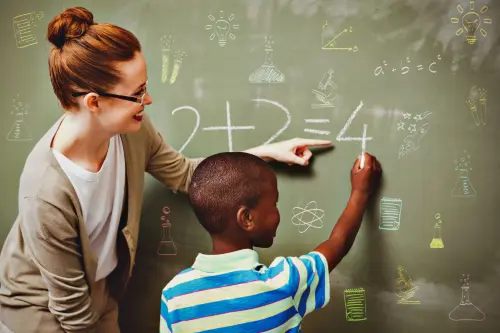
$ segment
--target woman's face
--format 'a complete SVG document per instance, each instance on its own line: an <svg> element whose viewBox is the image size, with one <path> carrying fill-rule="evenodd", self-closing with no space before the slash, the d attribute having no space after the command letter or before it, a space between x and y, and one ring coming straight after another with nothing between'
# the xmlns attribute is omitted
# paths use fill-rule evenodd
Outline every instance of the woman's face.
<svg viewBox="0 0 500 333"><path fill-rule="evenodd" d="M142 117L145 106L152 103L151 96L146 91L147 75L146 63L143 54L138 51L132 60L118 64L117 69L121 72L122 78L121 82L105 93L134 97L140 99L142 95L146 92L143 100L143 105L135 102L111 97L99 96L98 101L98 105L97 120L101 128L110 133L117 134L135 132L139 130L141 126Z"/></svg>

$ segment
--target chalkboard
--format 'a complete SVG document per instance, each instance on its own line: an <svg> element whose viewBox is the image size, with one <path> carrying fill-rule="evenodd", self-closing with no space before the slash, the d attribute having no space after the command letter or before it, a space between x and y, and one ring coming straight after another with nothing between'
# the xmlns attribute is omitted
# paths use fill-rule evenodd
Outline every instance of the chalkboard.
<svg viewBox="0 0 500 333"><path fill-rule="evenodd" d="M352 250L331 275L331 304L305 318L303 332L497 332L500 325L500 255L498 214L500 157L496 146L500 140L499 95L496 91L500 85L500 2L491 0L330 0L209 0L7 1L2 5L2 91L2 167L0 245L16 218L19 176L30 149L62 113L51 88L47 65L49 45L45 39L47 22L65 8L82 5L94 13L95 21L115 23L138 35L148 64L149 88L154 103L146 110L166 141L187 156L198 157L222 151L239 151L262 144L297 137L331 139L335 149L317 153L310 168L290 167L274 164L279 180L281 223L273 248L259 251L261 263L269 264L275 256L302 255L326 239L345 206L350 192L349 170L364 146L381 161L384 169L383 185L367 212ZM124 333L158 331L161 289L176 273L190 266L198 253L210 251L210 238L196 220L184 194L172 192L147 175L135 273L121 307L120 319Z"/></svg>

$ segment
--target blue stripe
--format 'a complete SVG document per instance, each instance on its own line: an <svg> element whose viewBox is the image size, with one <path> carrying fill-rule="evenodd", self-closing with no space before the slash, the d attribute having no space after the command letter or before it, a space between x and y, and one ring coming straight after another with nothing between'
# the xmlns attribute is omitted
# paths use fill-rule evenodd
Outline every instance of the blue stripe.
<svg viewBox="0 0 500 333"><path fill-rule="evenodd" d="M309 299L310 291L310 287L312 282L315 275L312 273L314 273L311 261L308 261L310 260L304 258L300 258L300 259L306 267L307 275L306 279L305 284L307 287L302 295L298 305L298 309L299 313L303 318L305 316L306 310L307 300Z"/></svg>
<svg viewBox="0 0 500 333"><path fill-rule="evenodd" d="M184 274L194 270L191 266L190 268L185 269L182 271L177 274L179 275Z"/></svg>
<svg viewBox="0 0 500 333"><path fill-rule="evenodd" d="M271 317L260 320L255 321L237 325L221 328L217 328L210 330L204 331L204 333L236 333L234 332L243 333L251 333L260 332L272 329L277 327L281 325L287 321L294 316L297 312L292 304L288 309L282 312Z"/></svg>
<svg viewBox="0 0 500 333"><path fill-rule="evenodd" d="M226 273L217 275L198 278L185 282L163 291L164 297L169 300L175 297L191 293L208 289L213 289L261 280L265 282L277 275L283 270L283 262L282 262L265 273L267 274L262 274L249 270L244 270Z"/></svg>
<svg viewBox="0 0 500 333"><path fill-rule="evenodd" d="M170 332L172 332L171 321L170 323L169 317L169 313L167 304L162 300L161 303L160 313L162 317L163 317L167 324L168 329L169 327Z"/></svg>
<svg viewBox="0 0 500 333"><path fill-rule="evenodd" d="M326 298L325 297L325 287L326 289L325 282L325 273L329 274L325 272L325 266L321 258L318 254L314 253L310 255L315 259L315 260L318 279L318 284L316 289L315 296L316 304L315 309L318 309L324 306Z"/></svg>
<svg viewBox="0 0 500 333"><path fill-rule="evenodd" d="M286 285L278 289L270 290L266 292L254 295L237 298L231 298L209 303L196 305L170 311L171 316L180 319L172 323L196 319L233 312L253 309L262 306L267 305L286 298L291 297L287 291L287 287ZM203 300L202 295L199 300Z"/></svg>

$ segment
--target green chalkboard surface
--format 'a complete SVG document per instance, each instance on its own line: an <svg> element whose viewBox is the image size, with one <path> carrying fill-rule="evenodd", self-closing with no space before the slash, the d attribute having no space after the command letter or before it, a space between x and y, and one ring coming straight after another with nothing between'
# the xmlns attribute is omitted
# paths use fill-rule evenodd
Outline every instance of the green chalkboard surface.
<svg viewBox="0 0 500 333"><path fill-rule="evenodd" d="M327 237L346 204L350 189L349 170L364 146L381 161L384 169L383 185L364 218L363 225L350 253L331 275L331 302L327 307L305 318L303 332L476 332L498 332L500 328L500 230L498 206L500 195L498 143L500 139L500 2L496 0L168 0L45 0L4 0L0 18L2 88L0 92L2 112L0 234L1 246L16 216L19 177L29 150L62 113L50 84L47 62L49 45L45 38L48 21L67 7L83 6L93 12L96 22L110 22L131 30L140 39L148 65L149 89L154 103L146 110L167 142L191 158L223 151L238 151L262 144L296 137L331 139L335 149L316 153L310 169L274 165L279 177L281 224L273 248L259 251L262 263L269 264L275 256L299 255L311 250ZM184 194L175 194L147 175L135 273L120 311L123 332L158 332L161 289L175 274L191 265L197 253L210 251L210 239L196 220ZM172 224L166 227L163 217Z"/></svg>

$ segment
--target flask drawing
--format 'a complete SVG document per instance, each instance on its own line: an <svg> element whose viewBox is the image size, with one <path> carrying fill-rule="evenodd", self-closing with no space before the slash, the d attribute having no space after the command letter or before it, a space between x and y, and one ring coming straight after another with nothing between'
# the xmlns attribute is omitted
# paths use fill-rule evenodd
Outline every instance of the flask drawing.
<svg viewBox="0 0 500 333"><path fill-rule="evenodd" d="M437 221L434 226L434 233L433 238L430 244L430 248L444 248L444 244L441 237L441 228L442 220L440 219L440 215L438 212L435 216L436 221Z"/></svg>
<svg viewBox="0 0 500 333"><path fill-rule="evenodd" d="M462 297L460 302L449 314L449 318L454 321L481 321L485 320L486 314L477 307L470 301L469 297L470 283L470 276L468 273L467 275L463 274L461 281L462 285Z"/></svg>
<svg viewBox="0 0 500 333"><path fill-rule="evenodd" d="M452 191L452 196L459 197L472 197L476 196L476 191L473 186L469 178L468 172L473 169L470 166L470 159L471 159L470 155L465 156L467 157L463 157L459 160L455 160L455 171L459 172L458 178ZM463 152L466 154L466 151Z"/></svg>
<svg viewBox="0 0 500 333"><path fill-rule="evenodd" d="M171 224L167 216L170 212L170 208L166 206L162 208L165 215L161 217L161 220L166 222L161 224L162 230L162 240L161 240L157 251L158 255L165 256L170 256L178 254L177 248L171 236L170 232Z"/></svg>

